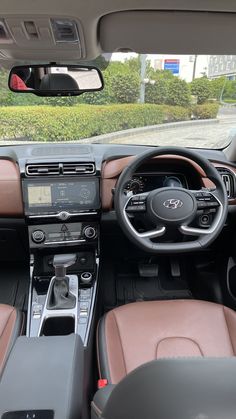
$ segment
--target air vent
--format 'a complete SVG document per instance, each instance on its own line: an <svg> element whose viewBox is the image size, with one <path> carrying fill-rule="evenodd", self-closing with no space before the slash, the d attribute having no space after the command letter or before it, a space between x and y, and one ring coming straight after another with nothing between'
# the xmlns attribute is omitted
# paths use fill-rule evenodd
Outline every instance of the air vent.
<svg viewBox="0 0 236 419"><path fill-rule="evenodd" d="M90 174L90 175L95 173L95 165L92 163L63 163L62 168L63 166L63 175L79 175Z"/></svg>
<svg viewBox="0 0 236 419"><path fill-rule="evenodd" d="M30 164L26 166L26 175L29 176L55 176L60 174L60 167L59 163L53 163L51 164Z"/></svg>
<svg viewBox="0 0 236 419"><path fill-rule="evenodd" d="M79 175L91 175L95 174L95 163L86 162L84 163L60 163L30 164L26 165L26 176L57 176L62 175L60 176Z"/></svg>
<svg viewBox="0 0 236 419"><path fill-rule="evenodd" d="M224 182L228 198L233 198L235 193L235 182L234 175L228 169L220 168L222 167L217 167L217 169L222 178L223 182Z"/></svg>
<svg viewBox="0 0 236 419"><path fill-rule="evenodd" d="M54 36L56 43L77 43L80 41L78 31L77 25L75 21L67 19L51 19L51 22Z"/></svg>

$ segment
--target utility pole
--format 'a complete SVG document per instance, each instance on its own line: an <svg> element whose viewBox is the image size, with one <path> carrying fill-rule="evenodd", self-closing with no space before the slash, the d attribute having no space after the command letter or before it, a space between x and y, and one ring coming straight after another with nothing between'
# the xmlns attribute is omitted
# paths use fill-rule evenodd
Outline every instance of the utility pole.
<svg viewBox="0 0 236 419"><path fill-rule="evenodd" d="M140 97L139 102L141 103L145 103L145 87L146 69L146 62L147 54L140 54L140 62L141 66L140 75L141 80L140 87Z"/></svg>
<svg viewBox="0 0 236 419"><path fill-rule="evenodd" d="M192 81L194 80L196 75L196 71L197 59L198 55L195 55L194 58L193 72Z"/></svg>

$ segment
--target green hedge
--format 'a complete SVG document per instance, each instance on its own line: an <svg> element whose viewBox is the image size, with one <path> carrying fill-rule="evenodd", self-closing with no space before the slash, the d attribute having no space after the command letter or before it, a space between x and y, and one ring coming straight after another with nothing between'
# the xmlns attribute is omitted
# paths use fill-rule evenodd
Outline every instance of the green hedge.
<svg viewBox="0 0 236 419"><path fill-rule="evenodd" d="M105 106L91 105L81 105L69 107L36 106L24 107L0 107L0 139L6 139L20 137L27 137L35 141L63 141L70 140L72 141L126 129L159 124L166 122L189 120L192 112L188 109L177 106L174 107L165 105L139 104L126 104L124 105L109 105ZM212 117L206 115L206 105L201 105L205 107L202 113L203 117ZM196 114L201 114L199 105L196 109ZM215 114L216 105L208 105L208 107L213 106Z"/></svg>
<svg viewBox="0 0 236 419"><path fill-rule="evenodd" d="M207 103L205 104L193 106L193 114L195 118L200 119L212 119L216 118L219 110L219 104L217 103Z"/></svg>

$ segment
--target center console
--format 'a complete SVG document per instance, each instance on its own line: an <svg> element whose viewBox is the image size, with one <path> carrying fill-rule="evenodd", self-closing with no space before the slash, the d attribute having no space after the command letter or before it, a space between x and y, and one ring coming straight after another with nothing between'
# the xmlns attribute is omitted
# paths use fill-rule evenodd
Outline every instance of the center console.
<svg viewBox="0 0 236 419"><path fill-rule="evenodd" d="M35 338L19 337L10 355L0 382L0 418L5 419L70 419L81 418L81 414L83 406L83 400L84 350L82 342L79 336L74 334L69 336L59 336Z"/></svg>
<svg viewBox="0 0 236 419"><path fill-rule="evenodd" d="M96 170L95 163L80 165L62 162L54 164L50 163L30 164L28 165L22 178L22 184L26 222L28 227L29 246L31 257L31 279L27 321L27 337L33 337L78 334L86 347L88 342L96 295L98 270L99 266L99 228L100 206L99 174ZM66 260L73 255L73 263L67 265L63 281L60 282L55 273L55 260ZM56 305L50 304L51 293L58 295L62 293ZM66 295L73 296L74 300L73 306L63 304Z"/></svg>
<svg viewBox="0 0 236 419"><path fill-rule="evenodd" d="M99 264L100 214L100 198L99 181L100 172L96 170L95 162L83 163L54 162L28 163L22 172L22 185L26 225L28 230L28 239L30 254L30 283L26 335L18 338L12 350L0 381L0 417L4 419L61 419L88 418L90 384L84 371L92 371L92 324L94 315Z"/></svg>

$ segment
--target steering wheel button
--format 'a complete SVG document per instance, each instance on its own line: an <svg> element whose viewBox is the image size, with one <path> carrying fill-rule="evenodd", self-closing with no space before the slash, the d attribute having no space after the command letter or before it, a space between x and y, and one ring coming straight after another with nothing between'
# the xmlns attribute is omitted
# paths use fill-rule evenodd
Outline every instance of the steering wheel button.
<svg viewBox="0 0 236 419"><path fill-rule="evenodd" d="M138 207L139 211L145 211L146 209L146 205L139 205Z"/></svg>
<svg viewBox="0 0 236 419"><path fill-rule="evenodd" d="M197 205L198 208L203 208L207 206L207 202L206 204L203 200L202 202L198 202Z"/></svg>

